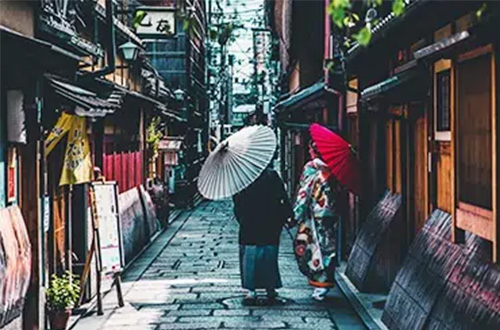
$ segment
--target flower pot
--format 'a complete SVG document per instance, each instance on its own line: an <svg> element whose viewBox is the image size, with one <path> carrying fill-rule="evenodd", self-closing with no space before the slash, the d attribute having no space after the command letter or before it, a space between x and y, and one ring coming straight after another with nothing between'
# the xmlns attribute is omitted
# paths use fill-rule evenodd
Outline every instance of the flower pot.
<svg viewBox="0 0 500 330"><path fill-rule="evenodd" d="M69 318L71 315L71 309L67 309L65 310L49 310L48 315L49 313L49 318L50 326L51 330L66 330Z"/></svg>

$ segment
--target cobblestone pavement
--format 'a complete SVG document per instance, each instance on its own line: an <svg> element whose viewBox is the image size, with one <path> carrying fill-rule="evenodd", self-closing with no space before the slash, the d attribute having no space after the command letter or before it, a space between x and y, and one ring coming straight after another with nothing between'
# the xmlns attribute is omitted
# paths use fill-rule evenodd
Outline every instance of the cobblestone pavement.
<svg viewBox="0 0 500 330"><path fill-rule="evenodd" d="M108 294L105 299L105 310L103 316L91 315L80 320L76 326L75 330L92 330L96 329L113 330L214 329L347 329L351 330L365 329L357 318L344 297L338 290L332 290L326 301L321 303L315 302L310 298L311 289L297 269L290 238L284 233L280 249L280 267L284 288L278 291L288 302L282 306L263 306L245 307L240 302L244 294L240 286L237 237L238 226L232 215L232 202L205 202L176 221L131 268L124 280L125 308L116 308L116 297L114 293Z"/></svg>

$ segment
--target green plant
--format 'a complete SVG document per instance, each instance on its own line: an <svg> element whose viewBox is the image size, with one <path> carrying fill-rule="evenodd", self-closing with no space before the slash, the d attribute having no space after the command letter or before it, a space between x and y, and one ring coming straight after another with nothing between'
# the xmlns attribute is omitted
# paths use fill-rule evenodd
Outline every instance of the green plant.
<svg viewBox="0 0 500 330"><path fill-rule="evenodd" d="M156 158L158 154L158 146L160 141L163 137L163 133L161 132L160 127L161 118L159 117L153 117L147 128L146 141L148 143L149 147L152 152L151 154L152 156L152 160L156 159Z"/></svg>
<svg viewBox="0 0 500 330"><path fill-rule="evenodd" d="M80 292L80 281L67 270L62 276L52 275L49 287L46 291L46 295L48 304L50 309L55 310L65 310L74 307L75 303L78 301Z"/></svg>

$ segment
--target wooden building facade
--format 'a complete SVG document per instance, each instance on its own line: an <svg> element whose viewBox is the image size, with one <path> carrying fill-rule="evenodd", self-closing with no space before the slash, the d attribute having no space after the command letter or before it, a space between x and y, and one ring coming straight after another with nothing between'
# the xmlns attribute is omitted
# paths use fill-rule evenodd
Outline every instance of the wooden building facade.
<svg viewBox="0 0 500 330"><path fill-rule="evenodd" d="M167 127L167 134L170 139L183 138L183 147L180 153L178 165L168 165L168 159L164 158L163 166L170 176L175 177L172 186L173 202L181 206L190 205L198 195L196 185L197 177L207 153L206 147L208 140L208 127L206 83L205 79L206 69L205 65L206 9L206 1L157 0L159 1L142 1L142 5L136 7L135 10L144 12L153 18L160 15L169 20L170 24L168 30L160 33L147 27L138 28L138 33L144 41L145 53L158 73L163 79L167 88L174 92L181 120L171 122ZM148 23L148 16L142 21Z"/></svg>
<svg viewBox="0 0 500 330"><path fill-rule="evenodd" d="M405 1L404 14L396 18L388 1L377 8L377 23L371 26L372 36L369 46L354 45L345 51L345 76L324 70L324 63L336 57L335 39L337 35L324 8L329 2L314 1L302 8L303 1L266 1L272 29L280 45L279 54L283 73L282 98L276 107L277 121L281 131L281 162L283 176L292 194L301 168L307 159L308 125L314 122L329 126L341 134L355 147L362 166L363 195L350 195L339 204L348 206L342 216L342 245L345 252L345 275L360 292L387 293L382 320L390 329L494 329L500 326L498 261L500 237L498 207L498 78L500 9L496 3L458 2L415 0Z"/></svg>
<svg viewBox="0 0 500 330"><path fill-rule="evenodd" d="M308 129L311 123L320 123L338 132L339 128L339 107L342 101L342 95L332 85L331 75L325 67L325 63L332 60L335 56L331 31L332 22L326 11L330 1L316 1L312 2L298 1L266 1L268 21L276 40L280 40L279 54L282 72L281 85L282 96L274 107L275 119L280 131L280 148L281 172L291 195L295 191L303 166L308 159L308 144L310 139Z"/></svg>
<svg viewBox="0 0 500 330"><path fill-rule="evenodd" d="M499 74L498 65L500 10L497 4L488 3L483 12L479 3L464 1L451 4L442 1L407 1L404 15L396 17L383 5L379 10L380 21L372 27L372 41L368 47L354 46L347 53L348 87L346 94L345 113L347 118L346 135L358 149L363 168L364 196L350 196L350 212L345 220L346 244L350 253L345 274L360 291L372 291L389 293L382 320L392 329L426 329L435 327L469 329L495 329L500 323L499 313L493 302L498 301L498 281L500 274L494 264L498 262L500 232L498 216L498 94L497 83ZM472 264L481 266L488 275L488 280L481 275L468 273ZM482 290L471 292L456 283L459 278L463 286L480 286ZM439 281L440 285L430 289L425 283ZM477 296L487 294L497 297L481 299ZM443 265L441 270L436 268L436 263ZM417 323L407 321L414 316ZM457 265L458 255L464 258ZM481 317L472 316L480 310Z"/></svg>
<svg viewBox="0 0 500 330"><path fill-rule="evenodd" d="M0 12L1 61L0 130L0 211L2 223L22 224L26 227L31 247L31 271L22 275L27 287L27 294L0 315L0 328L13 329L45 329L47 325L45 314L45 292L50 276L68 270L77 274L81 273L90 247L92 234L88 212L88 183L60 185L61 174L66 150L67 138L63 138L48 155L45 151L45 141L63 113L86 119L85 127L91 152L92 166L98 167L107 180L116 181L119 189L119 203L128 207L120 209L125 261L130 261L159 229L149 195L144 188L148 179L155 175L148 166L154 147L147 142L147 126L157 117L164 135L169 133L165 127L174 127L181 132L186 126L182 113L183 106L150 61L141 54L135 59L126 59L120 46L130 42L139 50L143 49L143 43L128 25L133 24L126 14L128 3L110 0L88 1L2 1ZM85 292L87 300L95 294L95 281L91 281ZM199 72L192 74L203 81ZM164 226L166 219L159 219ZM2 290L2 302L6 292Z"/></svg>

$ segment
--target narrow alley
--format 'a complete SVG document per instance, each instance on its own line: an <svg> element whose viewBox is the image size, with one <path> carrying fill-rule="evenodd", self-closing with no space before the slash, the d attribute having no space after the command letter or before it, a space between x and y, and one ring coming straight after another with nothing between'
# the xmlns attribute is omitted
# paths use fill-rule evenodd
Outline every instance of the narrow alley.
<svg viewBox="0 0 500 330"><path fill-rule="evenodd" d="M82 318L74 330L110 330L213 329L347 329L351 330L364 329L340 291L335 288L323 303L314 302L310 296L311 290L297 268L289 236L283 232L279 262L284 286L278 293L287 301L283 306L242 306L243 293L240 287L237 238L238 226L233 217L231 202L204 202L196 208L181 215L126 272L123 285L126 306L118 309L115 292L111 292L104 298L104 315Z"/></svg>

